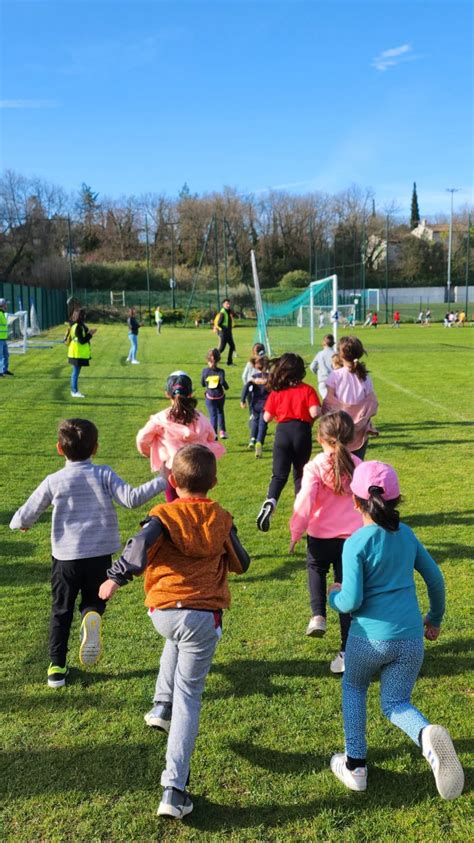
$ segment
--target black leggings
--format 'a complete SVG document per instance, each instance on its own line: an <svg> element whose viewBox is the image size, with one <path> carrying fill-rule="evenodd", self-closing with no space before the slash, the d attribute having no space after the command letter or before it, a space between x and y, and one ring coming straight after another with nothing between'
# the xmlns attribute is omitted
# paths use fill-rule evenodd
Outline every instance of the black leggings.
<svg viewBox="0 0 474 843"><path fill-rule="evenodd" d="M292 420L277 424L273 448L272 463L272 476L269 487L267 497L278 500L288 480L291 468L293 467L293 472L295 495L299 493L304 467L311 457L312 445L312 427L310 423L297 420Z"/></svg>
<svg viewBox="0 0 474 843"><path fill-rule="evenodd" d="M307 536L307 560L308 582L310 597L311 614L326 617L326 578L332 564L334 571L334 581L342 584L342 552L345 540L341 538L332 538L324 539ZM351 620L350 614L339 613L339 617L341 636L341 651L345 651Z"/></svg>

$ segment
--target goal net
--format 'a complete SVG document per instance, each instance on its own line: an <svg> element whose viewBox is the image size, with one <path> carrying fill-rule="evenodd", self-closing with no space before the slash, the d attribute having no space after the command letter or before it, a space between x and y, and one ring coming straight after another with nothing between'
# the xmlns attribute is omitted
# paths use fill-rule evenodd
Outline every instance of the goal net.
<svg viewBox="0 0 474 843"><path fill-rule="evenodd" d="M332 305L313 305L313 324L315 329L329 330L333 328L335 323L343 327L353 327L356 323L356 306L353 304L339 304L336 312ZM298 312L296 323L299 328L309 327L311 323L310 305L301 305Z"/></svg>
<svg viewBox="0 0 474 843"><path fill-rule="evenodd" d="M27 350L28 326L28 312L22 310L8 316L8 345L10 353L17 353L24 354Z"/></svg>

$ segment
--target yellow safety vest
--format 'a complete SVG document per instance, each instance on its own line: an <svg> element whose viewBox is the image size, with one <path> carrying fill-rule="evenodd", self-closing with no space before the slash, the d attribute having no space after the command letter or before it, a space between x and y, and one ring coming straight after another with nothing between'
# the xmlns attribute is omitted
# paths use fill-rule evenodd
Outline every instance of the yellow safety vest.
<svg viewBox="0 0 474 843"><path fill-rule="evenodd" d="M232 317L230 313L225 308L221 308L221 309L216 316L214 320L215 327L218 329L225 329L232 328ZM218 321L221 315L223 313L224 318L221 325L219 327Z"/></svg>
<svg viewBox="0 0 474 843"><path fill-rule="evenodd" d="M74 323L69 330L68 339L68 358L77 359L83 359L87 360L91 358L91 351L89 343L80 343L77 338L77 323Z"/></svg>
<svg viewBox="0 0 474 843"><path fill-rule="evenodd" d="M0 340L8 340L8 326L7 315L4 311L0 310Z"/></svg>

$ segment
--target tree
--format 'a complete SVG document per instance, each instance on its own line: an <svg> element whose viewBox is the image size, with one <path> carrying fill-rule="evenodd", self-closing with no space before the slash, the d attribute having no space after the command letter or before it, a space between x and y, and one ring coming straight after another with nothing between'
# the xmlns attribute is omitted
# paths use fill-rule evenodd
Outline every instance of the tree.
<svg viewBox="0 0 474 843"><path fill-rule="evenodd" d="M418 202L417 191L416 186L416 182L414 182L412 196L411 205L410 226L412 230L417 227L420 222L420 218Z"/></svg>

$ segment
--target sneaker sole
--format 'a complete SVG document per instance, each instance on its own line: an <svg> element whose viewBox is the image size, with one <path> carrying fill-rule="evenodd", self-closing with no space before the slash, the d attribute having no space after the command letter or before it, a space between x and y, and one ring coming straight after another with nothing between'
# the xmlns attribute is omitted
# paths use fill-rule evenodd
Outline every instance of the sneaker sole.
<svg viewBox="0 0 474 843"><path fill-rule="evenodd" d="M315 629L308 631L307 629L306 634L309 637L320 638L324 637L326 633L326 630Z"/></svg>
<svg viewBox="0 0 474 843"><path fill-rule="evenodd" d="M170 721L165 720L161 718L150 717L146 714L144 716L144 721L148 726L156 729L169 734L170 728Z"/></svg>
<svg viewBox="0 0 474 843"><path fill-rule="evenodd" d="M464 772L457 755L449 733L445 728L437 725L430 725L423 730L423 752L428 762L432 767L437 789L441 797L446 800L452 800L461 794L464 786ZM438 770L434 770L433 765L438 759Z"/></svg>
<svg viewBox="0 0 474 843"><path fill-rule="evenodd" d="M55 688L64 687L66 684L66 678L64 677L58 680L55 680L48 677L47 683L49 688Z"/></svg>
<svg viewBox="0 0 474 843"><path fill-rule="evenodd" d="M101 631L101 617L98 612L90 611L84 616L81 627L82 638L79 653L80 662L84 665L90 666L96 664L100 659L102 650Z"/></svg>
<svg viewBox="0 0 474 843"><path fill-rule="evenodd" d="M184 806L180 809L174 807L174 806L166 804L164 805L160 804L157 810L157 815L167 819L181 819L192 812L193 808L193 804L186 806Z"/></svg>
<svg viewBox="0 0 474 843"><path fill-rule="evenodd" d="M268 532L270 528L270 523L271 519L274 509L270 507L258 514L256 522L258 529L263 532Z"/></svg>

